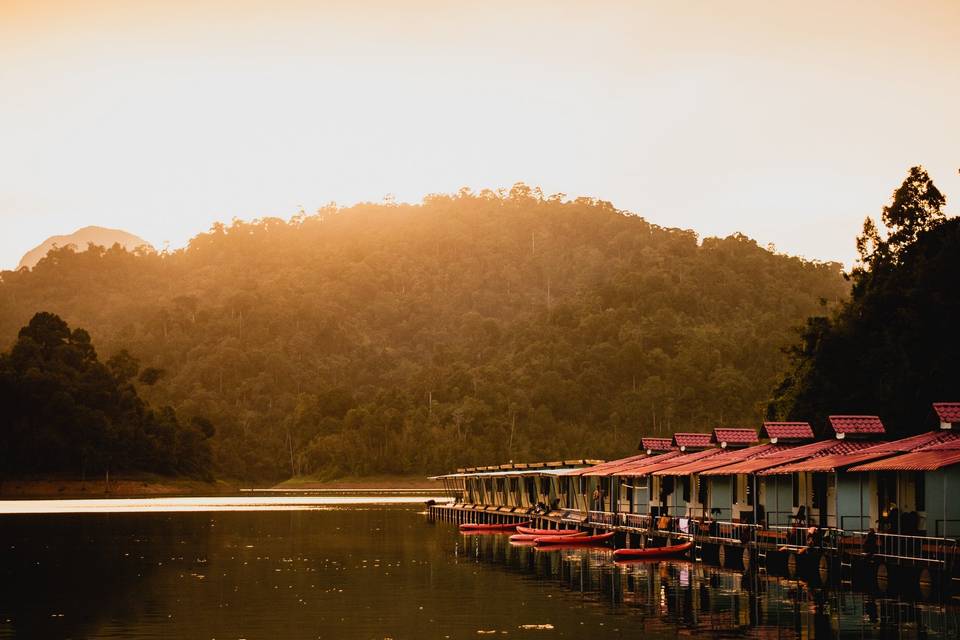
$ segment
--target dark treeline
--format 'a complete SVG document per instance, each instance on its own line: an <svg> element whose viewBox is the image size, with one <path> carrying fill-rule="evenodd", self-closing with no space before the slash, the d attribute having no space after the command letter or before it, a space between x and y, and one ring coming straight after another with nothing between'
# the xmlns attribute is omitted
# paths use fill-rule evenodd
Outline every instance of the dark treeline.
<svg viewBox="0 0 960 640"><path fill-rule="evenodd" d="M930 403L938 401L956 401L960 394L960 341L957 330L960 319L960 218L947 219L943 212L945 199L922 167L914 167L882 212L885 237L871 217L865 221L862 235L856 240L860 261L850 275L853 285L851 299L836 308L834 315L813 317L808 322L800 343L792 352L792 370L780 386L769 410L771 416L809 420L822 429L829 414L880 414L889 430L902 435L921 432L936 426Z"/></svg>
<svg viewBox="0 0 960 640"><path fill-rule="evenodd" d="M214 434L213 424L197 415L187 425L181 424L170 406L155 411L140 399L134 381L138 374L141 385L157 381L157 370L147 369L140 373L138 361L123 350L102 364L87 332L79 327L72 330L58 316L41 311L23 328L9 353L0 353L0 403L3 413L0 423L0 478L46 473L64 473L84 477L93 473L144 471L211 479L212 463L208 439Z"/></svg>
<svg viewBox="0 0 960 640"><path fill-rule="evenodd" d="M312 474L434 471L460 464L520 459L619 455L633 450L640 435L727 425L756 425L786 367L785 347L796 340L796 325L849 294L839 266L775 254L742 235L700 240L692 231L660 228L601 201L544 196L537 190L518 184L510 192L430 196L421 205L365 204L343 209L331 205L311 215L218 225L194 238L186 249L166 254L95 248L77 254L68 248L53 251L31 271L4 272L0 284L0 344L12 342L19 326L37 310L48 310L89 329L106 354L127 350L164 376L141 392L154 403L173 405L181 416L208 416L218 429L212 443L220 473L243 478Z"/></svg>

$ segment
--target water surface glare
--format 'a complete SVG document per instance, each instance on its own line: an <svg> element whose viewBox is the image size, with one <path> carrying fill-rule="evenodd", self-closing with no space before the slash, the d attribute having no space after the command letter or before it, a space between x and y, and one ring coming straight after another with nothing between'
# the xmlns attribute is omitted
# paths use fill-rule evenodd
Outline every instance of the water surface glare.
<svg viewBox="0 0 960 640"><path fill-rule="evenodd" d="M687 561L614 563L608 549L541 550L511 545L505 535L462 536L453 524L427 522L421 504L384 503L383 495L360 501L353 496L329 501L310 500L307 507L281 500L271 509L274 498L238 503L236 498L188 499L195 509L162 512L142 505L169 504L171 499L131 500L139 509L29 512L0 515L0 638L191 639L457 639L495 637L512 639L601 638L660 640L694 636L715 639L810 639L814 638L935 640L960 637L957 607L907 602L856 593L812 590L801 582L741 574ZM236 505L255 507L241 511L200 509L203 505Z"/></svg>
<svg viewBox="0 0 960 640"><path fill-rule="evenodd" d="M139 512L237 511L273 511L322 509L342 505L424 504L428 496L286 496L264 495L259 496L225 497L186 497L38 500L0 500L0 514L106 513ZM434 501L443 502L448 498L434 497Z"/></svg>

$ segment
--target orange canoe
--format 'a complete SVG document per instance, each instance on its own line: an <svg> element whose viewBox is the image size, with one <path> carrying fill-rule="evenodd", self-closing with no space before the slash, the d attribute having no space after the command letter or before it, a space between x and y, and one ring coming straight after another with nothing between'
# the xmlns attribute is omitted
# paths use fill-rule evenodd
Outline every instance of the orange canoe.
<svg viewBox="0 0 960 640"><path fill-rule="evenodd" d="M522 526L518 526L517 529L518 533L541 536L564 535L575 535L581 532L577 529L539 529Z"/></svg>
<svg viewBox="0 0 960 640"><path fill-rule="evenodd" d="M693 542L686 542L681 544L661 547L652 547L632 549L615 549L614 556L619 559L630 558L642 559L640 558L656 558L677 556L685 554L692 546Z"/></svg>
<svg viewBox="0 0 960 640"><path fill-rule="evenodd" d="M460 525L458 529L462 532L487 531L502 531L507 532L515 530L518 526L530 524L530 520L517 523L494 524L474 523L465 523Z"/></svg>
<svg viewBox="0 0 960 640"><path fill-rule="evenodd" d="M535 542L538 538L545 537L541 534L536 534L519 533L512 535L509 538L511 542ZM587 535L587 532L574 532L570 535L563 535L562 537L566 540L575 540Z"/></svg>
<svg viewBox="0 0 960 640"><path fill-rule="evenodd" d="M538 546L563 545L581 545L598 544L610 540L614 535L614 531L597 535L571 536L543 536L535 538L534 543Z"/></svg>

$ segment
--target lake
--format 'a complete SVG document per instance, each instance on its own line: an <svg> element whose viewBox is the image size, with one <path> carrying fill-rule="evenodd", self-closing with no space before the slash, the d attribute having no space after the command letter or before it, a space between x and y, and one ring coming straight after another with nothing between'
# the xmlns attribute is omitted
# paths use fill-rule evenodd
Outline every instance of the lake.
<svg viewBox="0 0 960 640"><path fill-rule="evenodd" d="M543 551L510 545L502 535L462 536L452 524L427 522L421 496L248 495L232 498L165 498L133 500L0 501L0 638L136 638L261 639L396 638L676 638L696 635L712 638L960 638L960 616L956 607L882 599L860 593L811 591L801 582L752 576L684 562L614 563L608 551L590 549Z"/></svg>

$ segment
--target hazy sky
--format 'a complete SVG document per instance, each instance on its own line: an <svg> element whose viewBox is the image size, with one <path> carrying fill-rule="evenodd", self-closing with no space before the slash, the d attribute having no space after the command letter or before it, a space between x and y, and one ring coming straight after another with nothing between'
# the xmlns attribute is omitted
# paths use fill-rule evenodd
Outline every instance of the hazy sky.
<svg viewBox="0 0 960 640"><path fill-rule="evenodd" d="M878 212L912 164L923 163L948 199L948 212L960 212L960 1L887 3L675 2L366 2L197 1L57 2L0 0L0 268L12 268L24 252L47 237L90 224L124 228L157 245L180 246L214 221L311 211L327 202L380 201L388 193L403 201L419 201L426 193L508 186L520 180L552 192L600 197L664 226L691 228L706 236L741 231L784 252L849 263L862 218Z"/></svg>

